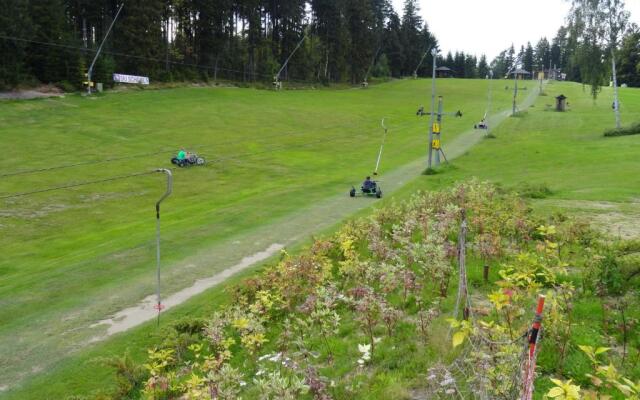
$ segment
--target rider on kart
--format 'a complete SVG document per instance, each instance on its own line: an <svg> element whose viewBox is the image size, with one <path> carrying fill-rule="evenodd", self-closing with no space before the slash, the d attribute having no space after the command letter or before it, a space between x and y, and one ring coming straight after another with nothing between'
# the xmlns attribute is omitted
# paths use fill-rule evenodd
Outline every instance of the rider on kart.
<svg viewBox="0 0 640 400"><path fill-rule="evenodd" d="M181 148L178 153L176 157L171 160L172 163L177 165L181 165L185 164L187 160L187 156L185 151Z"/></svg>
<svg viewBox="0 0 640 400"><path fill-rule="evenodd" d="M370 191L374 189L375 187L375 182L371 180L370 176L367 176L365 180L362 185L363 192L364 191Z"/></svg>

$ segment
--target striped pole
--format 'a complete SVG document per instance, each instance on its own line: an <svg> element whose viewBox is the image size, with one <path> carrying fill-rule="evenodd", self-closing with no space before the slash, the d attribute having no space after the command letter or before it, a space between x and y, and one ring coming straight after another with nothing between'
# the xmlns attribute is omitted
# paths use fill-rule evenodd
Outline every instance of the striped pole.
<svg viewBox="0 0 640 400"><path fill-rule="evenodd" d="M536 312L533 323L528 335L528 351L526 359L523 366L523 390L521 400L531 400L535 378L535 369L538 343L539 339L539 334L541 327L543 308L544 310L545 296L539 294Z"/></svg>

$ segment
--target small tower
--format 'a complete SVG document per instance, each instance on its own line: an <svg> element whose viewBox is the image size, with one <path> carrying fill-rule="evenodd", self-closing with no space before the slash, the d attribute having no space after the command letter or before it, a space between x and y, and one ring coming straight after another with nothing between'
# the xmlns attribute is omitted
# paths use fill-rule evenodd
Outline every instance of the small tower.
<svg viewBox="0 0 640 400"><path fill-rule="evenodd" d="M556 111L563 112L566 110L566 101L567 97L562 94L560 94L560 95L556 97Z"/></svg>

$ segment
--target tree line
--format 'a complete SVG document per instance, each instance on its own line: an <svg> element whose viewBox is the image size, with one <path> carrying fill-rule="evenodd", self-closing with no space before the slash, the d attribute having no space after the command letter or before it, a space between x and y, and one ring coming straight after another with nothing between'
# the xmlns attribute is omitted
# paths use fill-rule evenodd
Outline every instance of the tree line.
<svg viewBox="0 0 640 400"><path fill-rule="evenodd" d="M270 81L300 41L300 47L282 73L281 79L329 83L334 82L358 83L370 76L404 76L412 74L425 53L438 42L419 15L417 0L406 0L402 15L398 15L387 0L126 0L103 51L95 66L95 81L109 82L112 72L148 76L157 81L212 79L225 79L237 81ZM84 75L122 0L0 0L0 86L7 87L33 83L61 83L73 87L80 87L85 79ZM429 73L431 63L429 54L417 73L424 75Z"/></svg>
<svg viewBox="0 0 640 400"><path fill-rule="evenodd" d="M550 42L545 36L538 40L534 47L530 42L517 51L513 45L499 54L490 65L498 76L504 76L517 59L521 60L520 66L529 72L554 70L565 75L566 80L581 82L591 86L592 95L596 96L602 85L608 85L613 75L613 67L612 60L616 62L615 69L618 82L633 87L640 87L640 28L635 24L629 22L629 14L625 9L624 1L619 0L574 0L565 26L561 26Z"/></svg>
<svg viewBox="0 0 640 400"><path fill-rule="evenodd" d="M196 80L225 80L251 82L270 82L296 46L300 46L280 75L281 80L323 83L342 82L356 84L373 77L431 76L432 59L429 50L438 46L437 39L419 15L417 0L406 0L401 14L395 12L388 0L126 0L112 32L94 68L94 81L110 84L113 72L148 76L155 81ZM40 83L54 83L71 90L82 87L89 64L123 0L0 0L0 89ZM640 28L628 22L629 17L621 0L573 0L567 25L560 28L553 39L542 38L534 45L528 43L518 50L512 45L489 63L486 57L456 52L438 56L437 65L451 68L453 76L463 78L485 78L492 68L495 77L504 77L518 58L522 67L529 72L552 69L563 72L566 79L590 84L595 96L601 84L607 84L612 71L610 59L615 56L619 81L630 86L640 86Z"/></svg>

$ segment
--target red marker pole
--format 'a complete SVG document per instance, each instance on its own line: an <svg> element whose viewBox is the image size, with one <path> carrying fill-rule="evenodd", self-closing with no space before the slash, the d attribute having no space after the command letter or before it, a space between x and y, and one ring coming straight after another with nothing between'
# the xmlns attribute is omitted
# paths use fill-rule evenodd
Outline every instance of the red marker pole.
<svg viewBox="0 0 640 400"><path fill-rule="evenodd" d="M541 328L542 316L545 300L545 295L539 295L538 300L535 317L530 331L528 335L528 341L529 349L527 357L524 364L523 373L523 390L521 400L532 400L533 385L535 378L536 353L539 336L539 332Z"/></svg>

